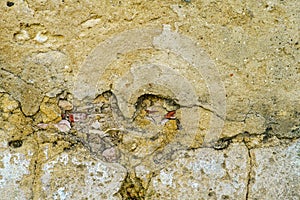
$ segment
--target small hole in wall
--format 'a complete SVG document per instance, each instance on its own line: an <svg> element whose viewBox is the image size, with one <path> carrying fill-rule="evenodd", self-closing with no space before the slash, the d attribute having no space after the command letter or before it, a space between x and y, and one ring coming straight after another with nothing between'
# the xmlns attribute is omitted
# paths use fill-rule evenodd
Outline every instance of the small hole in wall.
<svg viewBox="0 0 300 200"><path fill-rule="evenodd" d="M12 140L14 141L10 141L9 140L8 145L13 148L18 148L22 146L23 142L22 140Z"/></svg>
<svg viewBox="0 0 300 200"><path fill-rule="evenodd" d="M222 198L224 200L225 200L229 199L229 196L227 195L222 195L221 199Z"/></svg>
<svg viewBox="0 0 300 200"><path fill-rule="evenodd" d="M53 148L54 147L58 144L57 141L54 141L52 144Z"/></svg>
<svg viewBox="0 0 300 200"><path fill-rule="evenodd" d="M12 7L14 4L14 2L8 1L7 0L7 5L8 7Z"/></svg>
<svg viewBox="0 0 300 200"><path fill-rule="evenodd" d="M210 197L215 197L216 195L216 193L211 189L210 188L208 195Z"/></svg>

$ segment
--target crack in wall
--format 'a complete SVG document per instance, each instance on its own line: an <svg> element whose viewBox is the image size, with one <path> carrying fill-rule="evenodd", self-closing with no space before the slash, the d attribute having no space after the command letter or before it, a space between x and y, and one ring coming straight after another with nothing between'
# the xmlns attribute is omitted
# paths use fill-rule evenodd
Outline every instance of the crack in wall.
<svg viewBox="0 0 300 200"><path fill-rule="evenodd" d="M251 154L251 150L246 146L247 147L249 163L249 168L248 177L246 189L246 200L250 199L249 198L250 191L251 177L253 165L252 160Z"/></svg>
<svg viewBox="0 0 300 200"><path fill-rule="evenodd" d="M38 156L40 152L40 145L37 139L36 138L36 134L34 131L33 134L32 134L37 146L36 152L33 156L33 158L32 162L34 162L33 167L33 176L34 176L31 185L32 183L32 189L31 187L32 193L32 199L34 200L39 198L36 196L38 193L38 187L37 189L38 185L37 184L39 176L38 175L38 171L41 170L37 167L39 166L38 159L39 156Z"/></svg>
<svg viewBox="0 0 300 200"><path fill-rule="evenodd" d="M42 168L43 164L44 164L56 157L57 157L65 152L70 150L76 148L76 145L80 144L76 138L70 137L66 137L63 135L59 134L57 139L53 141L39 141L39 139L37 139L37 133L36 131L33 135L36 142L37 147L36 152L33 158L32 162L34 163L33 166L33 172L34 178L32 182L32 189L33 193L32 198L34 200L40 199L41 189L42 185L41 181L41 177L42 177L44 172L43 172ZM49 144L50 145L57 146L59 141L63 142L67 142L69 143L62 145L61 143L61 146L65 146L64 148L59 150L59 152L52 155L47 158L44 159L44 155L45 153L41 147L41 145Z"/></svg>
<svg viewBox="0 0 300 200"><path fill-rule="evenodd" d="M300 137L292 138L279 138L271 133L273 128L267 127L263 133L256 134L252 134L246 131L238 134L231 137L225 137L221 138L213 145L209 147L205 147L201 146L197 148L190 148L186 149L187 151L196 149L201 148L211 148L217 150L222 150L226 149L233 143L237 143L240 141L244 142L248 150L249 164L250 168L248 173L247 186L246 199L250 198L249 197L251 178L251 173L253 166L251 154L251 149L258 148L249 146L249 141L254 138L258 137L262 137L259 144L260 145L263 143L270 143L269 138L274 137L280 140L285 140L292 141ZM136 176L135 170L131 169L131 174L127 173L127 175L123 182L122 186L118 193L125 199L145 199L149 185L154 174L148 179L146 186L144 185L142 180ZM38 195L38 187L37 183L41 173L39 167L48 160L56 156L69 149L69 148L63 149L63 151L57 154L52 155L52 156L41 163L37 162L39 158L38 154L40 153L40 145L48 143L50 142L40 142L35 138L37 145L37 155L33 155L33 165L32 169L33 179L32 183L34 187L32 189L33 199L38 198L34 195ZM75 147L75 145L79 144L87 148L92 155L93 153L90 146L87 141L77 135L73 135L70 131L70 133L60 133L60 140L59 138L55 141L66 141L70 143L70 148ZM36 137L36 132L33 133L24 137L26 138L32 135ZM161 148L156 148L152 155L157 152ZM159 170L163 169L167 166L162 166ZM17 101L20 108L21 108L20 102ZM14 141L10 141L12 146ZM19 144L17 141L15 145ZM20 109L23 114L25 115L21 109ZM170 160L171 163L174 159ZM33 116L29 118L35 118ZM296 131L298 130L296 127Z"/></svg>

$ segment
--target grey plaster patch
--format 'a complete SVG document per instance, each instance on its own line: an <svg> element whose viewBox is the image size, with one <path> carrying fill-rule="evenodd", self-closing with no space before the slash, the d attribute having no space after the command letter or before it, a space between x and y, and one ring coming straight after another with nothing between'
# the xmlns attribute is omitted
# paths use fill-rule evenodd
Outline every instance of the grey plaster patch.
<svg viewBox="0 0 300 200"><path fill-rule="evenodd" d="M33 141L23 141L21 145L12 145L9 149L9 141L1 137L0 146L0 195L1 193L0 199L3 200L17 199L24 200L32 198L33 178L30 166L33 156L35 152L34 145ZM0 135L5 134L0 128Z"/></svg>
<svg viewBox="0 0 300 200"><path fill-rule="evenodd" d="M40 198L51 199L93 199L120 199L115 194L117 193L126 174L126 170L121 165L115 164L109 164L89 157L88 152L78 150L74 152L63 153L44 163L42 166L43 173L41 178L42 190Z"/></svg>
<svg viewBox="0 0 300 200"><path fill-rule="evenodd" d="M246 199L248 174L250 169L248 151L244 144L240 144L236 143L231 145L228 149L221 151L205 148L198 149L194 151L182 152L177 159L172 162L169 166L160 171L156 177L152 178L149 188L148 195L149 199L157 198L164 199L219 199Z"/></svg>
<svg viewBox="0 0 300 200"><path fill-rule="evenodd" d="M251 154L252 164L253 168L251 172L251 178L249 196L250 199L258 199L262 200L277 199L287 199L296 200L300 199L299 190L300 192L300 140L298 140L286 146L285 145L265 148L260 148L251 150Z"/></svg>

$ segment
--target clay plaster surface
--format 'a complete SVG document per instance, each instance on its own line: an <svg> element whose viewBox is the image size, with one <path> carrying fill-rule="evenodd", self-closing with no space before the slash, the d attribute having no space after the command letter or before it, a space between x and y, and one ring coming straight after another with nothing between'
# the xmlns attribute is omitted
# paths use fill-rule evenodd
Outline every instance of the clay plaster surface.
<svg viewBox="0 0 300 200"><path fill-rule="evenodd" d="M299 181L300 89L299 45L300 1L235 1L191 0L149 1L143 0L119 1L18 0L0 1L0 195L0 199L207 199L299 199Z"/></svg>

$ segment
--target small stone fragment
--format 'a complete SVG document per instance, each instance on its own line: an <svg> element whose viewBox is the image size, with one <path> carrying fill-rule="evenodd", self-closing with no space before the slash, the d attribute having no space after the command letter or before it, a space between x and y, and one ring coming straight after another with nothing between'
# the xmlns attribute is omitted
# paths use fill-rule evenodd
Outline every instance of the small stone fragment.
<svg viewBox="0 0 300 200"><path fill-rule="evenodd" d="M105 159L109 162L112 162L117 161L118 157L118 153L116 149L117 148L112 147L110 148L109 148L105 150L104 150L102 154Z"/></svg>
<svg viewBox="0 0 300 200"><path fill-rule="evenodd" d="M66 120L62 120L58 123L53 125L55 126L53 127L56 127L60 132L64 132L66 133L70 131L71 127L70 122Z"/></svg>
<svg viewBox="0 0 300 200"><path fill-rule="evenodd" d="M68 111L73 109L73 106L69 101L65 100L60 100L58 106L59 104L59 108L60 107L64 110Z"/></svg>
<svg viewBox="0 0 300 200"><path fill-rule="evenodd" d="M34 39L35 40L40 43L43 43L47 41L48 39L48 38L44 33L40 32L39 31Z"/></svg>
<svg viewBox="0 0 300 200"><path fill-rule="evenodd" d="M40 123L36 126L42 129L46 129L49 125L49 124L44 123Z"/></svg>
<svg viewBox="0 0 300 200"><path fill-rule="evenodd" d="M56 99L52 98L45 97L40 107L40 111L42 112L42 119L44 123L47 123L55 120L61 117L61 111L57 104Z"/></svg>
<svg viewBox="0 0 300 200"><path fill-rule="evenodd" d="M62 89L60 88L53 88L53 89L45 94L46 96L51 98L55 97L62 92Z"/></svg>
<svg viewBox="0 0 300 200"><path fill-rule="evenodd" d="M90 19L82 23L81 26L84 28L91 28L98 24L100 21L100 19L98 18L94 19Z"/></svg>
<svg viewBox="0 0 300 200"><path fill-rule="evenodd" d="M15 40L20 41L25 41L30 39L30 37L27 31L26 30L22 30L14 34L14 36Z"/></svg>
<svg viewBox="0 0 300 200"><path fill-rule="evenodd" d="M61 120L59 123L55 124L48 124L44 123L40 123L36 126L42 129L47 129L49 127L53 127L57 128L60 132L62 132L66 133L70 131L71 127L71 125L69 121L67 120Z"/></svg>

